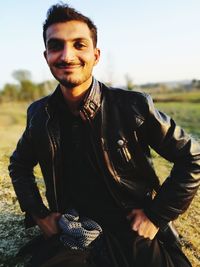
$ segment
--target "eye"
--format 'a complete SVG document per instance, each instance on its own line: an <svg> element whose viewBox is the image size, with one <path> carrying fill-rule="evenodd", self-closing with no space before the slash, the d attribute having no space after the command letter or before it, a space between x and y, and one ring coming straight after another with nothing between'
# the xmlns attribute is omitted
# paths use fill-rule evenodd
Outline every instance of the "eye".
<svg viewBox="0 0 200 267"><path fill-rule="evenodd" d="M74 45L75 48L80 50L85 48L86 46L86 44L82 42L75 42Z"/></svg>
<svg viewBox="0 0 200 267"><path fill-rule="evenodd" d="M50 41L47 46L48 50L51 51L59 51L63 49L63 43L58 41Z"/></svg>

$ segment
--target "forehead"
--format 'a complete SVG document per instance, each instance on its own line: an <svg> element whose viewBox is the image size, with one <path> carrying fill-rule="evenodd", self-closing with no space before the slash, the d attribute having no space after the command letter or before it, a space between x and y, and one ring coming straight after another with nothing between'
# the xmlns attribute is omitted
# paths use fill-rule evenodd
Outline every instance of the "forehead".
<svg viewBox="0 0 200 267"><path fill-rule="evenodd" d="M86 23L78 21L73 20L73 21L57 23L53 24L49 26L46 32L46 42L53 38L60 39L67 41L80 38L87 39L92 41L90 29L88 27Z"/></svg>

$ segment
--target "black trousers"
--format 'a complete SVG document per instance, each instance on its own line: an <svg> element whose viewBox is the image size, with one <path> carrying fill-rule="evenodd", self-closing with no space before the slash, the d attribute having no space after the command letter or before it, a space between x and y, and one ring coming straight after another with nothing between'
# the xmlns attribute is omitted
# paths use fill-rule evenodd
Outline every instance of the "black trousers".
<svg viewBox="0 0 200 267"><path fill-rule="evenodd" d="M100 247L96 246L95 251L91 248L84 250L72 250L69 248L64 247L60 241L58 236L52 238L48 240L41 239L32 251L32 258L28 266L31 267L191 267L190 263L178 245L174 243L166 244L157 237L152 240L147 239L139 236L133 231L123 233L119 232L118 233L108 232L106 230Z"/></svg>
<svg viewBox="0 0 200 267"><path fill-rule="evenodd" d="M114 243L110 247L113 251L114 256L117 263L116 266L119 267L123 266L124 267L192 267L189 261L182 251L180 246L175 242L171 243L167 243L162 241L157 237L152 240L144 238L133 232L129 232L131 233L121 235L120 233L110 237L108 242ZM118 246L118 248L115 247Z"/></svg>

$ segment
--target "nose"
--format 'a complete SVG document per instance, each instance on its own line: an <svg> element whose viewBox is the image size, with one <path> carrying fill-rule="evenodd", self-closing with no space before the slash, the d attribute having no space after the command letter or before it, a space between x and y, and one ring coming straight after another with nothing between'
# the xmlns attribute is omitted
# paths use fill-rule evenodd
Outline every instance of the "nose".
<svg viewBox="0 0 200 267"><path fill-rule="evenodd" d="M75 56L74 50L73 47L67 44L63 46L63 48L61 56L61 60L67 62L69 62L73 60Z"/></svg>

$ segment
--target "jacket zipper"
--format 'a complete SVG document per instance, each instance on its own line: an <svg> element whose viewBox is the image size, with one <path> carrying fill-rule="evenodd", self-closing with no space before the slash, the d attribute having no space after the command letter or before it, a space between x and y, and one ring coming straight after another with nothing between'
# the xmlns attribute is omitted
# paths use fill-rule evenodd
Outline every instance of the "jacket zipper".
<svg viewBox="0 0 200 267"><path fill-rule="evenodd" d="M116 172L112 162L111 161L108 154L108 149L106 149L106 143L104 139L103 138L103 137L101 139L101 145L104 153L104 157L105 157L108 168L110 172L113 176L116 181L118 182L120 181L120 177L116 174L118 173ZM86 120L88 121L93 134L94 137L94 132L95 132L92 125L91 121L87 113L83 109L80 113L81 117L85 122ZM93 138L90 139L92 139L92 143L95 153L97 159L99 162L95 147L93 140ZM103 114L103 110L102 108L102 112ZM101 137L102 135L103 136L102 134L101 132Z"/></svg>
<svg viewBox="0 0 200 267"><path fill-rule="evenodd" d="M127 147L127 139L126 141L123 137L122 139L118 140L117 145L118 143L118 150L122 157L123 158L124 158L126 162L130 162L131 158L130 152L129 151Z"/></svg>
<svg viewBox="0 0 200 267"><path fill-rule="evenodd" d="M120 182L120 178L117 173L115 169L112 161L111 160L111 156L110 158L109 152L107 148L107 144L105 139L102 137L104 136L103 131L103 122L105 121L104 108L104 101L102 101L102 119L101 136L101 143L104 154L105 159L109 170L113 176L116 181L119 182Z"/></svg>
<svg viewBox="0 0 200 267"><path fill-rule="evenodd" d="M113 176L115 180L119 183L121 179L120 178L116 171L113 163L109 154L106 141L103 137L104 136L103 131L103 124L105 119L104 110L104 101L102 101L102 119L101 136L101 145L103 150L104 156L108 169ZM122 209L126 209L126 206L124 202L120 201L116 195L112 192L112 190L107 182L105 176L104 178L105 180L109 190L111 194L117 203Z"/></svg>
<svg viewBox="0 0 200 267"><path fill-rule="evenodd" d="M105 157L108 168L111 173L116 181L119 182L120 182L120 178L117 173L114 167L113 163L110 159L109 152L107 148L107 145L104 139L102 137L101 139L101 143L104 154L104 158Z"/></svg>
<svg viewBox="0 0 200 267"><path fill-rule="evenodd" d="M124 209L125 207L123 203L119 200L113 192L105 176L104 171L102 167L102 165L99 159L99 157L96 151L96 149L93 138L94 136L94 130L91 122L88 116L86 116L87 120L89 123L90 128L92 131L92 135L90 139L91 139L92 146L95 154L96 159L100 169L105 183L108 189L108 190L115 201L120 208ZM116 171L114 170L114 166L113 166L110 164L111 162L108 157L108 155L105 150L104 147L103 142L102 144L103 138L101 138L101 144L104 154L104 155L106 158L106 160L107 166L112 175L114 176L115 180L119 181L120 179L120 177L118 175L116 178ZM91 159L90 160L91 162Z"/></svg>
<svg viewBox="0 0 200 267"><path fill-rule="evenodd" d="M59 211L58 206L58 202L56 186L56 182L55 165L55 152L57 148L57 146L52 137L51 136L51 135L48 128L48 124L50 119L50 115L48 111L48 109L47 105L45 109L48 117L48 118L46 122L46 128L49 139L52 152L52 166L53 180L54 194L56 206L56 210L57 212Z"/></svg>

